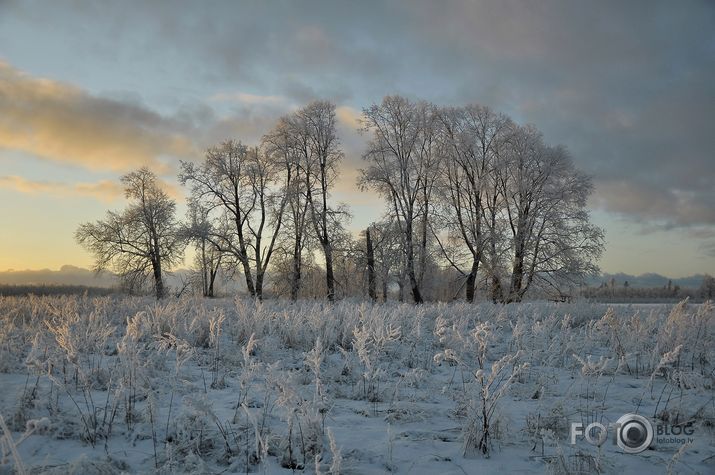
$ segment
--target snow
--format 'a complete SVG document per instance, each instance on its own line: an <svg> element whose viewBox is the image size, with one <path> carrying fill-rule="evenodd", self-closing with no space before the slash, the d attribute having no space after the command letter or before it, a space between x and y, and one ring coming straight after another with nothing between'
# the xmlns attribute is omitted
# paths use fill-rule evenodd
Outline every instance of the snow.
<svg viewBox="0 0 715 475"><path fill-rule="evenodd" d="M3 326L0 335L0 412L11 434L0 432L3 459L0 472L71 473L290 473L294 471L330 473L662 473L712 473L715 469L713 381L713 310L706 304L608 306L586 303L464 304L374 304L352 301L336 303L193 299L155 301L139 298L0 298ZM624 413L640 413L656 424L692 421L692 444L655 443L640 454L626 454L610 440L598 448L581 439L570 445L570 423L614 422ZM464 441L480 439L482 404L493 405L487 454Z"/></svg>

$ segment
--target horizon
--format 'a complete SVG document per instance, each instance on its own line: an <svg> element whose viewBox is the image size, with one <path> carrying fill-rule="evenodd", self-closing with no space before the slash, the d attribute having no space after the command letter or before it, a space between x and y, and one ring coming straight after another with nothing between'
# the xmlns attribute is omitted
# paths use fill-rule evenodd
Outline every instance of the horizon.
<svg viewBox="0 0 715 475"><path fill-rule="evenodd" d="M3 278L13 274L33 273L40 274L86 273L91 274L93 278L101 279L96 272L90 268L75 266L71 264L65 264L56 269L45 268L37 269L10 269L0 270L0 285L58 285L62 285L66 282L51 282L43 280L28 282L23 282L19 284L15 282L3 282ZM632 274L621 272L605 272L601 271L598 275L587 278L587 285L595 285L594 281L605 282L598 279L614 278L617 277L626 280L631 279L636 281L635 286L639 286L638 280L653 278L660 278L677 282L682 281L690 281L694 279L700 279L711 274L705 273L698 273L678 276L649 272L638 274ZM168 275L191 272L192 268L183 266L172 269L166 273ZM111 279L117 278L117 275L110 270L103 270L98 273ZM702 283L698 280L692 288L699 286ZM89 285L85 283L76 284L69 282L72 285ZM617 283L622 284L622 281L616 280ZM97 284L102 284L99 280ZM239 278L236 282L240 282Z"/></svg>
<svg viewBox="0 0 715 475"><path fill-rule="evenodd" d="M186 190L176 180L179 160L200 161L206 148L231 137L253 145L284 115L315 99L329 99L337 105L338 132L345 155L332 201L348 203L354 217L348 229L354 234L382 216L384 202L373 193L359 191L356 180L368 138L357 131L361 110L391 93L444 105L483 104L542 130L547 143L566 145L577 167L594 178L595 191L588 201L593 223L606 230L606 249L599 263L602 273L637 275L652 273L675 278L715 273L715 170L712 161L715 86L715 6L706 2L663 3L541 4L456 2L437 8L429 2L311 4L312 8L284 2L279 9L262 3L219 3L210 11L194 3L97 5L78 1L69 6L0 0L0 196L4 229L0 236L0 272L53 269L66 265L91 269L92 257L72 237L78 225L125 206L118 177L145 164L158 174L178 204L178 217L184 219Z"/></svg>

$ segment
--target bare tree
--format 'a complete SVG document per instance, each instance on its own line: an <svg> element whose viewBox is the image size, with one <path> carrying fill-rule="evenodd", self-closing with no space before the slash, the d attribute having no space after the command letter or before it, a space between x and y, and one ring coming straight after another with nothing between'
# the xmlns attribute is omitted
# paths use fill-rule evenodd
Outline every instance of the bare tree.
<svg viewBox="0 0 715 475"><path fill-rule="evenodd" d="M493 304L504 300L503 292L502 277L507 266L505 262L509 252L508 242L506 238L507 230L507 221L504 216L505 199L501 184L502 170L504 166L499 149L497 149L497 159L492 162L487 175L483 181L483 216L482 223L485 230L484 234L485 240L483 247L483 256L482 263L487 275L489 291Z"/></svg>
<svg viewBox="0 0 715 475"><path fill-rule="evenodd" d="M178 263L182 256L183 249L182 240L178 237L175 216L176 203L161 189L156 175L147 168L141 168L122 177L121 181L124 186L126 199L130 200L130 204L124 211L118 212L109 211L105 220L81 224L75 234L76 240L94 254L95 262L94 269L98 271L109 268L116 272L129 287L133 289L144 283L149 275L153 276L154 289L157 300L166 296L166 290L163 278L163 271Z"/></svg>
<svg viewBox="0 0 715 475"><path fill-rule="evenodd" d="M181 229L180 233L187 243L193 243L196 251L195 262L198 280L204 297L214 297L216 280L224 257L224 253L211 238L212 235L222 235L228 232L226 228L221 231L217 231L214 224L210 220L210 210L195 201L190 200L188 211L188 222Z"/></svg>
<svg viewBox="0 0 715 475"><path fill-rule="evenodd" d="M374 266L376 282L376 287L378 282L381 292L381 297L383 301L387 301L390 285L405 280L402 274L404 267L402 264L404 254L401 241L401 233L395 222L388 218L386 218L381 221L372 223L369 228L373 252Z"/></svg>
<svg viewBox="0 0 715 475"><path fill-rule="evenodd" d="M301 133L302 128L294 116L287 116L280 119L274 129L263 138L263 142L266 149L283 168L286 182L285 188L287 204L286 215L284 219L284 235L289 236L287 247L289 247L291 255L290 290L289 294L292 301L296 301L300 292L304 260L303 253L309 241L309 235L306 230L310 216L308 212L310 208L307 190L309 185L306 172L310 169L304 161L309 156L307 139L306 135Z"/></svg>
<svg viewBox="0 0 715 475"><path fill-rule="evenodd" d="M308 201L315 233L324 253L326 270L327 299L331 301L335 299L335 283L333 267L333 241L331 237L331 231L340 226L341 218L347 216L345 209L334 209L328 206L329 193L333 186L337 175L337 167L343 156L336 133L336 122L335 105L326 101L315 101L297 112L308 138L313 159L311 161L318 167L309 167L313 175L317 175L315 181L317 185L315 191L311 185L306 187ZM308 174L305 179L308 184L313 184L313 178Z"/></svg>
<svg viewBox="0 0 715 475"><path fill-rule="evenodd" d="M334 271L336 292L336 298L357 297L364 298L367 291L367 260L365 246L361 239L354 239L352 235L349 231L342 228L336 228L331 233L335 243L333 250Z"/></svg>
<svg viewBox="0 0 715 475"><path fill-rule="evenodd" d="M239 142L229 140L207 151L205 162L200 166L187 162L182 162L179 178L182 184L191 184L193 199L209 209L216 225L207 238L220 252L232 255L242 267L248 292L251 296L262 299L264 278L281 228L286 195L279 181L278 166L270 156L257 147L250 148ZM230 232L217 232L230 224Z"/></svg>
<svg viewBox="0 0 715 475"><path fill-rule="evenodd" d="M455 261L449 260L462 274L466 275L465 288L466 300L470 302L474 300L476 282L480 264L484 259L485 246L490 238L489 231L495 232L494 227L483 221L490 219L487 200L488 198L489 176L495 169L497 153L510 122L505 116L492 112L489 108L476 105L471 105L461 108L445 108L440 111L441 134L440 132L441 152L444 156L440 189L444 211L442 221L448 230L460 239L469 252L470 260L468 272L463 272ZM492 266L486 265L487 269L491 272Z"/></svg>
<svg viewBox="0 0 715 475"><path fill-rule="evenodd" d="M330 192L336 180L339 164L343 156L336 131L336 122L335 105L327 101L315 101L300 109L282 120L277 131L269 135L269 139L275 148L278 141L278 149L284 146L290 147L291 160L296 166L296 174L302 184L296 186L293 195L295 210L299 216L294 216L294 223L297 223L296 233L302 233L302 228L305 224L305 204L310 217L309 221L315 238L320 245L325 259L327 298L332 302L335 298L335 279L333 261L334 233L340 229L342 220L348 215L344 207L332 207L329 203ZM296 238L295 242L296 248L303 245ZM283 139L282 134L287 134L289 139ZM301 202L298 198L302 199L303 193L305 201ZM293 262L300 263L297 257Z"/></svg>
<svg viewBox="0 0 715 475"><path fill-rule="evenodd" d="M427 251L429 212L430 201L438 173L438 155L436 151L434 106L425 102L413 103L400 96L386 96L380 105L373 105L363 110L363 131L372 132L372 138L363 157L370 165L361 172L359 183L362 188L371 188L383 195L388 202L401 234L405 256L405 269L415 303L423 303L423 298L420 288L420 280L424 274ZM419 262L414 258L417 247Z"/></svg>
<svg viewBox="0 0 715 475"><path fill-rule="evenodd" d="M535 279L545 286L557 289L564 283L577 283L584 275L597 273L598 269L593 263L601 254L603 247L603 231L589 222L589 217L585 208L587 198L593 189L590 178L576 170L564 147L550 147L544 144L541 134L533 127L515 127L509 139L509 146L500 178L510 232L512 255L512 269L507 302L520 301Z"/></svg>

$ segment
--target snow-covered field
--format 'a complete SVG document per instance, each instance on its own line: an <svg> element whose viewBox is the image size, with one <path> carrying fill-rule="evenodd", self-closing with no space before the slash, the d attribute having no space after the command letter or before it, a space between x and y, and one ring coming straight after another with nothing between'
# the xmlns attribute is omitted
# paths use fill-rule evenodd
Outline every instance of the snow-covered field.
<svg viewBox="0 0 715 475"><path fill-rule="evenodd" d="M330 473L715 473L714 322L711 306L683 303L673 306L608 306L584 303L565 304L529 303L504 306L460 303L419 305L301 302L184 299L159 302L138 298L0 298L0 447L0 473L288 473L295 471ZM627 455L610 438L598 448L579 437L570 444L571 423L614 422L625 413L643 414L658 432L649 450Z"/></svg>

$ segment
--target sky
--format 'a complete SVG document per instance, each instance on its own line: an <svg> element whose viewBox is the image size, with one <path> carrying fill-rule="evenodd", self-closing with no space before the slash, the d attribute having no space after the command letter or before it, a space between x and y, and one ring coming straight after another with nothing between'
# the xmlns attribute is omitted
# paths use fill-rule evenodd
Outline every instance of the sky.
<svg viewBox="0 0 715 475"><path fill-rule="evenodd" d="M706 1L390 1L120 2L0 0L0 269L58 269L65 264L90 268L93 258L72 239L78 224L102 218L106 210L125 206L118 177L145 164L160 175L171 195L181 202L186 194L176 180L179 160L201 160L205 148L229 137L256 144L281 116L317 98L335 101L345 158L333 198L348 203L353 211L352 230L361 229L381 217L383 205L374 194L359 191L355 183L367 138L357 132L361 109L392 93L445 105L483 104L542 130L548 143L566 145L578 167L592 176L596 189L589 202L593 222L606 229L606 250L599 264L604 272L657 273L674 277L715 271L715 3Z"/></svg>

